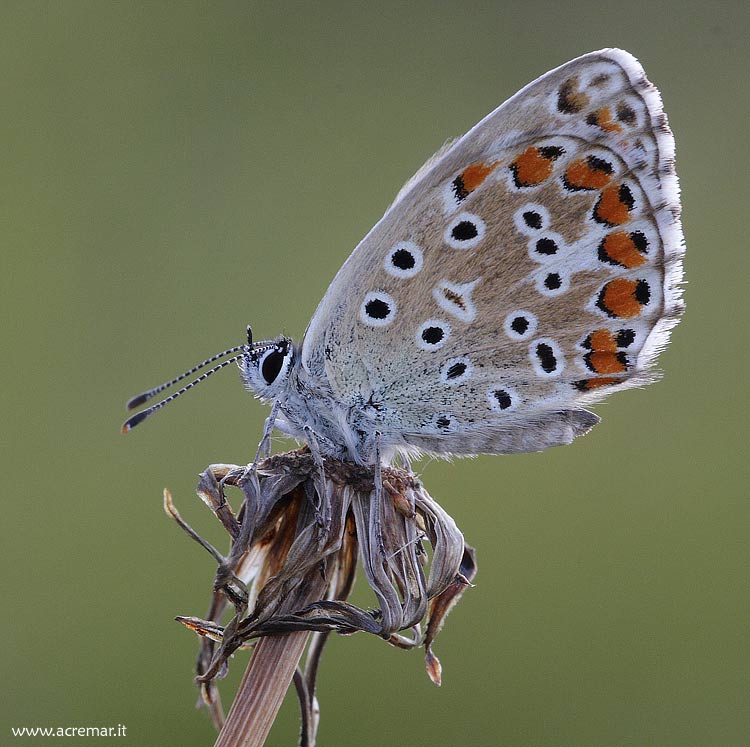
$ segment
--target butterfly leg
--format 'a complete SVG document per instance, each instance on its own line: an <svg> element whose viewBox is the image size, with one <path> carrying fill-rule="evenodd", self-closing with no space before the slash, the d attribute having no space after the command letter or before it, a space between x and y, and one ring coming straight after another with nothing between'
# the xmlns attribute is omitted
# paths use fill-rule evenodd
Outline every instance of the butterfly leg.
<svg viewBox="0 0 750 747"><path fill-rule="evenodd" d="M316 520L319 526L323 527L327 526L327 520L323 509L327 505L325 501L326 481L324 462L318 439L312 428L308 425L304 425L303 430L316 468L319 476L319 487L317 490L317 500L313 497L312 503L316 516Z"/></svg>
<svg viewBox="0 0 750 747"><path fill-rule="evenodd" d="M277 400L273 403L270 413L265 422L263 434L258 446L254 460L247 465L240 481L243 482L252 475L253 479L257 480L256 474L257 466L262 456L266 458L270 455L271 445L271 441L270 437L275 425L278 414L281 407L281 402Z"/></svg>
<svg viewBox="0 0 750 747"><path fill-rule="evenodd" d="M275 400L273 404L269 415L265 422L262 438L258 448L258 454L256 454L256 464L261 451L262 449L264 458L269 458L271 451L271 434L275 426L277 416L281 407L281 403L279 400Z"/></svg>
<svg viewBox="0 0 750 747"><path fill-rule="evenodd" d="M374 490L373 495L374 505L374 529L379 551L384 555L385 553L385 547L382 533L381 512L383 493L383 483L381 457L381 433L376 431L374 442L375 454L374 477Z"/></svg>

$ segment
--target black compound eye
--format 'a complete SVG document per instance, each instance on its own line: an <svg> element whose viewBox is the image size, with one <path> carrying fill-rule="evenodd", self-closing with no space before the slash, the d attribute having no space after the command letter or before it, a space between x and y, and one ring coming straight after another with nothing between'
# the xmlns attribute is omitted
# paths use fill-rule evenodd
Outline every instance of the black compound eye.
<svg viewBox="0 0 750 747"><path fill-rule="evenodd" d="M285 353L278 350L272 350L264 356L260 368L261 374L266 383L269 385L273 384L282 369L285 357Z"/></svg>

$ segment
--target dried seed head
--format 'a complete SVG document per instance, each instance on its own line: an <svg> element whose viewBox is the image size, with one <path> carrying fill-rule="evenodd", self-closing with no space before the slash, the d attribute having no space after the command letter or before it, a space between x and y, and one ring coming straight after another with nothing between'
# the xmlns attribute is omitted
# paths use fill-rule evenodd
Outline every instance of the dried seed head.
<svg viewBox="0 0 750 747"><path fill-rule="evenodd" d="M211 609L207 620L191 617L177 618L203 638L197 677L210 708L220 708L213 680L225 673L228 658L239 648L260 637L299 631L351 633L365 631L405 649L425 644L427 673L439 685L442 671L431 646L447 614L476 572L473 553L455 524L411 473L395 468L382 468L382 482L367 468L331 459L317 466L307 448L267 458L253 469L223 465L208 468L202 475L197 493L223 523L232 541L226 558L198 536L179 516L170 499L167 512L219 561ZM378 609L366 610L347 603L359 556L364 574L378 601ZM321 645L308 653L309 682L302 697L310 708ZM231 485L243 493L242 507L234 514L224 492ZM224 627L219 623L228 604L234 605L235 614ZM431 559L424 550L423 541L431 543ZM426 620L425 636L419 631Z"/></svg>

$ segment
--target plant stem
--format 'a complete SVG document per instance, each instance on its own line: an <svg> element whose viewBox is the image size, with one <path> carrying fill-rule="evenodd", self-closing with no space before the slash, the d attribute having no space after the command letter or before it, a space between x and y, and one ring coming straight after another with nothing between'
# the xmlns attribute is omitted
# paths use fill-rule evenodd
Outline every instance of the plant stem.
<svg viewBox="0 0 750 747"><path fill-rule="evenodd" d="M245 672L224 726L214 747L262 747L275 719L307 641L309 632L296 632L287 634L262 638L258 643Z"/></svg>

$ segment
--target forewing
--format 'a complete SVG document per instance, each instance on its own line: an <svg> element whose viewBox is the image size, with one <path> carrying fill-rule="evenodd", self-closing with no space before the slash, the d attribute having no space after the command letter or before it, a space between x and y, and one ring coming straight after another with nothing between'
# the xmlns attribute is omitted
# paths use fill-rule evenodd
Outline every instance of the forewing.
<svg viewBox="0 0 750 747"><path fill-rule="evenodd" d="M597 421L580 407L614 391L648 381L657 355L681 312L680 287L683 246L673 140L658 94L633 56L619 50L604 50L574 60L531 83L422 168L342 267L316 312L303 342L303 364L311 374L326 376L336 398L345 406L373 408L373 417L386 440L403 441L430 451L460 453L524 451L567 442Z"/></svg>

